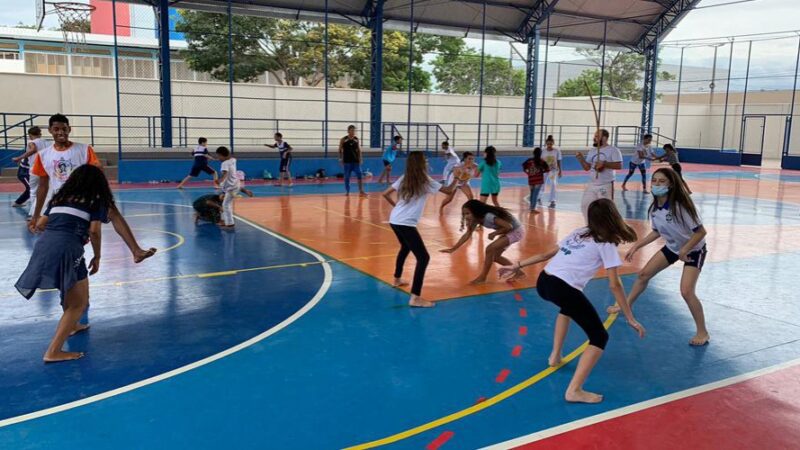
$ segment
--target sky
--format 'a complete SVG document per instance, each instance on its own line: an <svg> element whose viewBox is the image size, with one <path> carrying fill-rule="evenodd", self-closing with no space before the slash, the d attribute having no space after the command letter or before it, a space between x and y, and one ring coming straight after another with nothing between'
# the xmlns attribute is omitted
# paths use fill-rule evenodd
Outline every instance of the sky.
<svg viewBox="0 0 800 450"><path fill-rule="evenodd" d="M763 32L800 30L798 6L800 0L702 0L696 9L688 13L678 25L666 38L666 42L695 40ZM789 74L794 72L794 57L797 51L797 33L785 39L757 42L753 44L751 68L751 75L762 83L783 83L791 81ZM35 20L35 0L0 0L0 25L33 24ZM687 48L684 52L684 64L688 66L709 67L713 65L713 47ZM747 46L743 38L739 38L740 43L735 45L731 70L733 78L742 77L746 68ZM579 58L572 48L558 45L549 49L549 61L566 61ZM509 42L486 40L486 53L507 58L510 53ZM676 45L662 45L660 56L663 63L678 65L680 50ZM718 67L726 71L730 54L730 44L718 49ZM480 40L468 39L468 45L480 49ZM44 26L51 27L56 25L54 18L48 18ZM524 54L524 45L517 44L517 49ZM774 75L776 80L764 80Z"/></svg>

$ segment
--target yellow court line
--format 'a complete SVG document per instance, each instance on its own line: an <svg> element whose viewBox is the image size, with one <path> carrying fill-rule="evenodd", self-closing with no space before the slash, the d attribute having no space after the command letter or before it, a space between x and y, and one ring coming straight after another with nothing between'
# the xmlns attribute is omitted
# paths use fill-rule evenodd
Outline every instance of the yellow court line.
<svg viewBox="0 0 800 450"><path fill-rule="evenodd" d="M427 423L390 436L369 442L346 448L345 450L356 450L369 449L394 443L458 420L481 411L497 404L533 385L555 372L581 354L588 345L588 340L564 358L559 366L547 368L518 384L482 402L465 409L456 412ZM609 315L604 324L605 329L609 329L619 315L615 313Z"/></svg>

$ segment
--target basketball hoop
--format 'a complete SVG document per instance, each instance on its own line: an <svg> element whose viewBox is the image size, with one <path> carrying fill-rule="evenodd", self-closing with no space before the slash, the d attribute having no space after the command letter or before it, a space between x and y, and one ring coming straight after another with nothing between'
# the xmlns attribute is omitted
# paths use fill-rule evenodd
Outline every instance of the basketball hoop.
<svg viewBox="0 0 800 450"><path fill-rule="evenodd" d="M84 27L90 23L92 13L96 8L94 5L72 1L64 2L53 2L45 0L35 0L36 12L36 19L37 31L41 30L46 15L55 14L58 18L64 39L67 48L82 46L86 44L86 33L90 31Z"/></svg>
<svg viewBox="0 0 800 450"><path fill-rule="evenodd" d="M91 13L97 8L93 5L73 2L53 2L52 4L59 21L64 38L65 44L72 44L78 46L82 46L86 44L85 36L88 30L81 28L84 24L90 23L90 19Z"/></svg>

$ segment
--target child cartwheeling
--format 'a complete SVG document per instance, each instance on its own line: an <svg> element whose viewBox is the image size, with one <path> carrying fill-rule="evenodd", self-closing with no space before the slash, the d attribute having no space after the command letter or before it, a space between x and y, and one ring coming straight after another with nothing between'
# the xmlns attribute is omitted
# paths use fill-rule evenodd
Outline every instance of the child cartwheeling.
<svg viewBox="0 0 800 450"><path fill-rule="evenodd" d="M224 196L222 203L222 219L221 228L229 229L233 229L235 225L233 208L235 195L240 189L240 185L237 176L236 159L232 157L230 151L227 147L221 146L216 151L218 158L222 163L219 184Z"/></svg>
<svg viewBox="0 0 800 450"><path fill-rule="evenodd" d="M391 184L391 177L392 165L401 149L402 143L402 137L398 135L393 137L393 143L385 149L382 156L382 160L384 167L384 169L378 180L379 184L383 183L384 178L387 184Z"/></svg>
<svg viewBox="0 0 800 450"><path fill-rule="evenodd" d="M466 224L466 231L453 247L440 251L446 253L453 253L469 240L478 225L494 230L488 235L488 239L493 242L486 247L483 267L478 277L471 281L471 284L484 284L493 264L497 263L503 266L511 266L512 262L502 255L509 246L521 240L525 234L521 224L510 212L503 208L491 206L477 200L468 200L462 207L462 226ZM516 276L522 276L519 272Z"/></svg>
<svg viewBox="0 0 800 450"><path fill-rule="evenodd" d="M562 351L570 321L575 321L588 336L589 344L583 353L565 394L567 402L598 403L604 399L602 395L585 391L583 385L594 367L602 355L609 336L596 310L583 292L586 285L594 276L599 268L604 267L608 276L610 290L617 301L629 325L643 338L645 330L635 319L625 296L624 288L619 277L618 269L622 264L617 248L620 243L636 241L636 233L624 221L612 201L608 199L600 199L592 202L588 208L588 225L572 232L554 248L546 253L534 256L519 262L512 268L501 268L500 273L504 276L518 276L523 267L550 260L539 276L536 286L538 294L544 299L553 303L561 309L556 321L552 351L548 361L550 366L556 367L562 364Z"/></svg>
<svg viewBox="0 0 800 450"><path fill-rule="evenodd" d="M213 184L217 187L218 181L217 172L209 166L209 161L214 159L209 153L207 146L207 139L202 137L198 139L198 145L192 152L193 160L193 165L188 176L187 176L178 184L177 189L182 189L185 183L186 183L191 179L200 176L201 171L213 176Z"/></svg>
<svg viewBox="0 0 800 450"><path fill-rule="evenodd" d="M455 178L456 182L456 189L443 200L440 207L440 214L442 214L445 207L452 201L459 190L470 200L474 199L472 190L469 184L469 180L478 175L478 167L475 163L475 155L471 152L464 152L462 162L454 167L450 172L445 184L447 185L451 184Z"/></svg>
<svg viewBox="0 0 800 450"><path fill-rule="evenodd" d="M439 191L449 195L455 188L455 180L447 187L429 177L427 162L422 151L409 152L405 174L396 180L388 189L383 192L383 196L393 207L390 216L389 223L401 246L397 256L393 284L396 287L409 285L401 278L405 261L409 253L413 253L417 261L412 285L409 305L413 307L433 307L434 303L428 301L421 297L421 291L427 266L431 259L417 228L418 222L423 212L426 201L429 196ZM396 201L393 192L397 192Z"/></svg>
<svg viewBox="0 0 800 450"><path fill-rule="evenodd" d="M661 237L665 239L665 244L649 261L641 271L630 292L627 301L631 306L646 288L651 278L676 262L682 261L684 266L680 286L680 291L695 321L696 333L688 342L693 346L702 346L709 342L709 334L706 328L703 307L696 293L696 285L707 255L707 250L705 240L706 232L695 206L678 174L669 168L660 168L654 172L651 181L651 189L654 199L648 210L653 230L633 246L626 254L626 260L631 261L636 252ZM608 310L613 313L619 310L619 306L612 306Z"/></svg>
<svg viewBox="0 0 800 450"><path fill-rule="evenodd" d="M101 224L108 221L109 210L114 206L113 196L102 170L92 165L83 165L73 170L63 186L52 198L45 213L38 220L38 229L43 229L41 237L37 240L27 267L14 286L25 298L30 299L38 289L59 289L63 313L53 338L43 357L46 363L74 360L82 357L84 353L63 351L63 345L70 335L86 330L89 325L79 325L79 320L88 307L89 297L88 275L98 273L101 256ZM94 255L87 268L84 257L84 246L87 241L91 242Z"/></svg>
<svg viewBox="0 0 800 450"><path fill-rule="evenodd" d="M280 158L279 175L277 186L282 186L284 177L288 181L287 186L292 188L293 184L290 169L292 158L292 153L293 149L285 140L284 142L282 133L278 132L274 134L275 144L271 145L269 144L265 144L266 147L278 149Z"/></svg>
<svg viewBox="0 0 800 450"><path fill-rule="evenodd" d="M499 175L502 168L502 163L496 157L496 150L494 146L489 146L484 149L485 154L484 161L481 162L478 168L481 175L481 185L480 200L485 203L490 195L493 203L496 207L500 207L498 200L498 196L501 188L500 185Z"/></svg>
<svg viewBox="0 0 800 450"><path fill-rule="evenodd" d="M528 183L530 191L530 213L538 214L537 206L540 193L544 184L545 174L550 171L548 164L542 158L542 148L536 147L533 152L533 157L525 161L522 166L524 171L528 176Z"/></svg>

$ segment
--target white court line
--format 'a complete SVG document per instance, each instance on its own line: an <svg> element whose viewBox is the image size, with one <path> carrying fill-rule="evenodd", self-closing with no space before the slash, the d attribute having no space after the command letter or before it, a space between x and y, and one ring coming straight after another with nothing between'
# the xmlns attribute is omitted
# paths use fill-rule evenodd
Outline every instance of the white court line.
<svg viewBox="0 0 800 450"><path fill-rule="evenodd" d="M310 301L291 316L268 330L250 339L218 353L195 362L147 379L89 397L61 405L6 419L0 421L0 428L58 413L97 402L135 390L176 376L216 361L247 348L282 330L301 317L319 303L331 286L332 280L332 270L328 262L319 254L260 226L240 217L236 216L237 219L261 231L311 255L320 262L324 272L324 279L320 288ZM120 203L136 203L152 205L156 204L191 208L191 206L177 204L130 201Z"/></svg>
<svg viewBox="0 0 800 450"><path fill-rule="evenodd" d="M692 396L738 383L794 366L800 365L800 358L780 364L692 388L606 412L537 432L483 448L483 450L503 450L517 447L605 421Z"/></svg>

